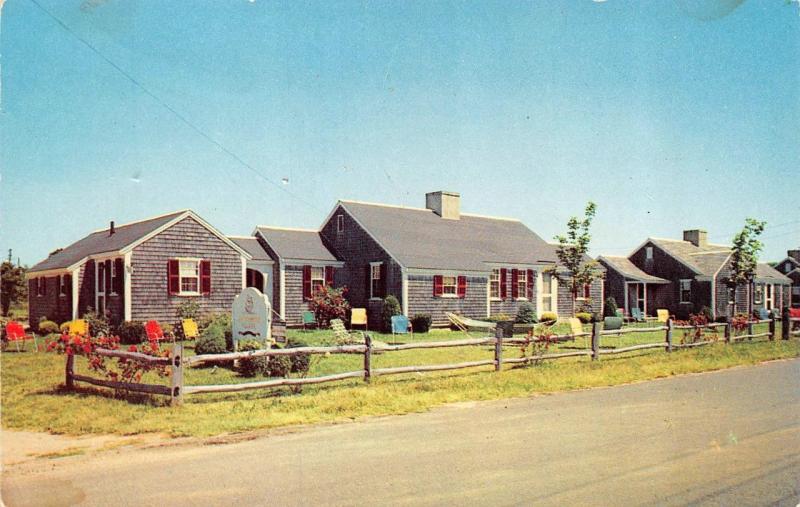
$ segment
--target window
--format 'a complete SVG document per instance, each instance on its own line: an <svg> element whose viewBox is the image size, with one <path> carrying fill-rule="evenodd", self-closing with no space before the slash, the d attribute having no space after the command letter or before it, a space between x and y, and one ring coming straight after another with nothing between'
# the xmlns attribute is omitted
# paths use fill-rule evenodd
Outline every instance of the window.
<svg viewBox="0 0 800 507"><path fill-rule="evenodd" d="M681 279L680 282L680 303L691 303L691 279Z"/></svg>
<svg viewBox="0 0 800 507"><path fill-rule="evenodd" d="M769 310L773 309L774 302L773 285L771 284L765 284L764 287L764 305L765 309Z"/></svg>
<svg viewBox="0 0 800 507"><path fill-rule="evenodd" d="M800 286L793 286L792 289L792 294L798 296L800 296Z"/></svg>
<svg viewBox="0 0 800 507"><path fill-rule="evenodd" d="M97 290L98 294L104 295L106 291L106 277L107 275L106 270L106 266L105 262L97 262Z"/></svg>
<svg viewBox="0 0 800 507"><path fill-rule="evenodd" d="M551 312L555 311L555 300L554 296L556 284L553 281L552 273L542 273L542 294L541 292L542 303L541 308L542 312Z"/></svg>
<svg viewBox="0 0 800 507"><path fill-rule="evenodd" d="M757 284L755 288L754 301L755 304L760 304L763 302L764 290L764 285L760 284Z"/></svg>
<svg viewBox="0 0 800 507"><path fill-rule="evenodd" d="M583 288L583 295L584 299L590 299L591 297L591 284L585 284Z"/></svg>
<svg viewBox="0 0 800 507"><path fill-rule="evenodd" d="M179 281L180 289L179 294L199 294L200 275L199 266L199 260L189 259L191 260L179 260Z"/></svg>
<svg viewBox="0 0 800 507"><path fill-rule="evenodd" d="M370 298L379 298L381 293L381 263L372 263L370 266Z"/></svg>
<svg viewBox="0 0 800 507"><path fill-rule="evenodd" d="M311 267L311 282L312 294L318 292L325 284L325 275L323 267Z"/></svg>
<svg viewBox="0 0 800 507"><path fill-rule="evenodd" d="M46 278L42 277L34 279L36 280L36 292L37 296L45 296L46 292Z"/></svg>
<svg viewBox="0 0 800 507"><path fill-rule="evenodd" d="M518 298L526 298L527 292L528 282L527 275L527 271L523 269L518 271L517 278L517 286L518 286L517 290Z"/></svg>
<svg viewBox="0 0 800 507"><path fill-rule="evenodd" d="M69 289L69 281L70 275L59 275L59 292L60 296L67 296Z"/></svg>
<svg viewBox="0 0 800 507"><path fill-rule="evenodd" d="M499 299L501 296L500 288L501 274L501 269L493 269L491 273L490 282L490 298L495 299Z"/></svg>
<svg viewBox="0 0 800 507"><path fill-rule="evenodd" d="M442 294L456 296L457 292L457 278L454 276L442 276Z"/></svg>
<svg viewBox="0 0 800 507"><path fill-rule="evenodd" d="M340 233L344 231L344 218L342 214L338 214L340 215L337 215L337 233Z"/></svg>
<svg viewBox="0 0 800 507"><path fill-rule="evenodd" d="M246 271L246 287L252 287L257 289L260 291L264 291L264 277L263 273L258 270L247 268Z"/></svg>
<svg viewBox="0 0 800 507"><path fill-rule="evenodd" d="M646 248L646 260L653 260L653 247L649 246L647 247Z"/></svg>
<svg viewBox="0 0 800 507"><path fill-rule="evenodd" d="M122 265L121 259L115 259L111 265L110 272L109 276L111 277L111 295L118 295L118 290L121 286L121 279L123 275L122 270L123 266Z"/></svg>

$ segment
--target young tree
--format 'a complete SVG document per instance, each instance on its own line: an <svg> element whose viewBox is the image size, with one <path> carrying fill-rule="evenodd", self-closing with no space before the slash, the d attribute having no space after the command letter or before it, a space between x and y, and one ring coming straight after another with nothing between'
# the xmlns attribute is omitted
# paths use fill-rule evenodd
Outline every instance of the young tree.
<svg viewBox="0 0 800 507"><path fill-rule="evenodd" d="M588 254L591 237L589 230L596 211L596 206L593 202L589 202L585 209L582 221L574 216L569 219L567 225L568 230L566 235L559 235L554 237L558 242L556 253L559 260L559 266L548 268L545 272L549 273L558 280L559 285L569 290L572 298L572 314L575 315L576 301L578 295L585 285L591 284L595 280L602 278L603 274L596 261L584 259Z"/></svg>
<svg viewBox="0 0 800 507"><path fill-rule="evenodd" d="M27 295L27 284L25 278L25 268L20 266L15 266L11 261L4 261L0 267L0 276L1 280L0 293L0 308L3 316L7 316L11 305L24 299Z"/></svg>
<svg viewBox="0 0 800 507"><path fill-rule="evenodd" d="M753 295L754 289L753 285L756 272L759 252L763 249L763 245L758 239L766 226L766 222L750 218L747 218L743 229L734 236L732 247L731 266L731 275L730 282L733 287L748 286L748 313L753 314Z"/></svg>

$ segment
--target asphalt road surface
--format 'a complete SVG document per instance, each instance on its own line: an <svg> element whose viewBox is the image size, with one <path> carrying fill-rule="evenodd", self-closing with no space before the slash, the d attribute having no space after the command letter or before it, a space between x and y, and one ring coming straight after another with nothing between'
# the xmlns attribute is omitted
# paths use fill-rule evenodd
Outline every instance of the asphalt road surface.
<svg viewBox="0 0 800 507"><path fill-rule="evenodd" d="M42 470L6 469L2 481L3 499L8 506L37 505L317 505L656 505L797 505L800 501L800 359L618 387L503 401L451 405L428 413L313 428L226 445L200 445L124 451L43 461Z"/></svg>

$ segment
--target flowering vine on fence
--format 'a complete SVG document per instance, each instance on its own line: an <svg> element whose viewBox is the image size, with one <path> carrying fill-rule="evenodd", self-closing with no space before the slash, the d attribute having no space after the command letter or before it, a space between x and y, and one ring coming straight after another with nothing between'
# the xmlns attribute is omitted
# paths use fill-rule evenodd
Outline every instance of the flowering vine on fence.
<svg viewBox="0 0 800 507"><path fill-rule="evenodd" d="M126 382L140 382L143 374L149 371L155 371L159 376L164 377L170 375L168 366L161 364L154 364L123 358L109 358L97 353L97 349L119 350L120 339L116 336L100 336L94 337L87 335L65 333L47 345L47 351L68 355L81 355L87 358L90 369L105 376L108 380ZM169 357L170 349L162 349L158 341L150 340L138 346L134 345L129 346L127 351L140 353L156 357Z"/></svg>

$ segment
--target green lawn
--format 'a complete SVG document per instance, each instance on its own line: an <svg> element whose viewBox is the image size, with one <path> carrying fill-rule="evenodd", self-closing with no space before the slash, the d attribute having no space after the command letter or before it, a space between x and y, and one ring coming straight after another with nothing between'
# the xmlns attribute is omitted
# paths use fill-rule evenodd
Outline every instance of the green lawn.
<svg viewBox="0 0 800 507"><path fill-rule="evenodd" d="M443 372L378 377L369 385L358 379L307 387L299 394L283 389L186 396L183 407L170 407L164 397L142 397L114 398L112 390L80 386L76 393L62 390L65 357L47 353L23 353L7 352L2 354L2 427L72 434L101 433L133 434L149 432L163 432L177 436L191 435L202 436L303 424L339 422L365 416L399 414L422 411L449 402L495 399L582 388L612 385L685 373L707 371L775 359L800 357L800 341L755 341L727 345L723 343L667 354L659 349L604 357L595 363L585 358L570 358L533 366L513 368L507 365L499 375L490 367ZM493 346L468 347L390 352L374 355L373 368L396 366L447 363L493 358ZM237 383L249 380L226 368L190 368L185 373L185 385ZM362 369L363 357L359 355L319 356L312 366L312 376ZM664 334L654 333L604 337L602 347L618 347L636 343L663 342ZM415 342L465 338L463 333L437 330L425 335L414 335ZM329 336L327 331L290 331L290 337L302 339L310 344L324 342ZM580 340L552 347L549 353L586 347L589 342ZM76 358L76 373L86 373L86 359ZM504 357L516 357L521 353L517 348L507 347ZM392 335L373 334L375 339L391 343ZM150 375L144 381L163 384L169 381ZM675 341L679 342L681 333L676 333ZM194 353L188 344L187 354Z"/></svg>

